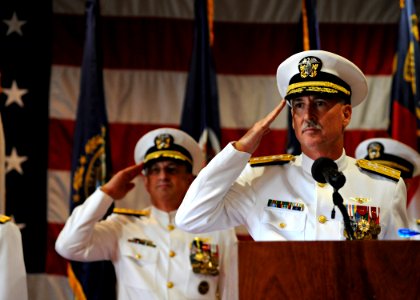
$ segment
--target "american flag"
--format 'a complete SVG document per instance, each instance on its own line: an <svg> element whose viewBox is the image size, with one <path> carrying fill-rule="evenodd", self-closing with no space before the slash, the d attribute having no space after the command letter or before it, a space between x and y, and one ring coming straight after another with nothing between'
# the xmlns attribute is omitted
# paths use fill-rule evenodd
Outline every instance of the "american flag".
<svg viewBox="0 0 420 300"><path fill-rule="evenodd" d="M49 143L48 145L49 93L51 62L52 31L50 24L52 13L52 2L45 1L38 3L30 1L23 3L19 1L1 1L0 6L1 25L0 30L0 63L1 83L0 108L3 124L5 143L6 203L1 203L0 207L6 206L4 213L12 216L21 229L22 234L26 271L32 274L45 274L47 259L48 232L47 227L47 175Z"/></svg>
<svg viewBox="0 0 420 300"><path fill-rule="evenodd" d="M31 299L73 299L66 277L66 262L54 252L55 239L69 215L70 176L73 138L80 84L80 76L85 29L84 0L25 1L3 0L0 4L0 64L2 92L0 96L0 107L5 133L6 147L7 213L15 217L16 222L24 226L22 230ZM152 129L164 126L179 127L191 57L194 13L194 0L108 0L101 3L105 95L109 122L113 171L117 171L133 163L133 149L140 136ZM276 85L275 74L278 64L295 51L302 2L294 0L228 0L214 0L214 59L217 71L222 147L230 141L238 139L255 122L272 110L280 100ZM352 156L358 143L367 138L387 135L394 51L397 40L399 12L399 0L359 0L347 1L317 0L317 12L322 49L335 52L351 60L360 67L367 76L370 92L366 102L354 109L352 121L345 136L346 153ZM285 110L275 122L255 155L262 155L286 152L287 116ZM149 203L140 186L121 206L141 208Z"/></svg>

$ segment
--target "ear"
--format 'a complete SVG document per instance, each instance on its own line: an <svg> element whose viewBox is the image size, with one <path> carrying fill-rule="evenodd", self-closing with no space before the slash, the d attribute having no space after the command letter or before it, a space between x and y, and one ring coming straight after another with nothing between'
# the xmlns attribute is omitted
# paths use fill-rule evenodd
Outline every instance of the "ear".
<svg viewBox="0 0 420 300"><path fill-rule="evenodd" d="M342 109L343 119L343 128L346 128L349 124L351 120L352 110L352 108L350 104L345 104Z"/></svg>

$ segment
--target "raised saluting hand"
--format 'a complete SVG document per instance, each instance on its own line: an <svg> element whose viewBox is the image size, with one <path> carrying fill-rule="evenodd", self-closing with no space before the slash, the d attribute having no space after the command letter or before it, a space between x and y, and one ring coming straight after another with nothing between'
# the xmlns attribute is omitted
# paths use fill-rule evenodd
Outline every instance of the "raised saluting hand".
<svg viewBox="0 0 420 300"><path fill-rule="evenodd" d="M284 99L280 101L279 105L266 116L262 119L255 123L252 128L248 130L246 134L240 138L237 142L234 143L234 147L238 150L243 152L247 152L251 154L257 149L261 141L263 136L270 132L270 125L277 117L283 109L286 103Z"/></svg>

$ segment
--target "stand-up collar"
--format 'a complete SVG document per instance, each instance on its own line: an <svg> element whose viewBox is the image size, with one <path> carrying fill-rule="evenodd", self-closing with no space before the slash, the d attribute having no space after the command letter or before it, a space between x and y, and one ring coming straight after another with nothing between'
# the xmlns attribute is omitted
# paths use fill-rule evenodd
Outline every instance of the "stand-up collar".
<svg viewBox="0 0 420 300"><path fill-rule="evenodd" d="M302 158L302 167L305 172L311 174L311 169L314 162L314 160L313 160L304 154L303 153L301 154ZM338 168L339 171L343 171L347 166L347 162L345 150L343 149L342 155L334 162L337 164Z"/></svg>
<svg viewBox="0 0 420 300"><path fill-rule="evenodd" d="M160 210L154 206L151 206L151 211L155 218L162 224L173 224L175 219L176 211L176 210L169 212L164 211Z"/></svg>

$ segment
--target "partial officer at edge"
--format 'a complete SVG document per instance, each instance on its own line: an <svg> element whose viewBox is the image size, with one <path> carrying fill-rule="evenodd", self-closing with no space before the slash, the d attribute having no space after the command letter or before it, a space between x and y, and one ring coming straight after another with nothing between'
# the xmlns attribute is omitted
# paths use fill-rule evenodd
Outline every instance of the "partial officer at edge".
<svg viewBox="0 0 420 300"><path fill-rule="evenodd" d="M4 215L0 215L0 264L1 268L0 275L0 300L24 300L28 299L27 279L23 253L21 233L17 225L12 221L10 217Z"/></svg>

